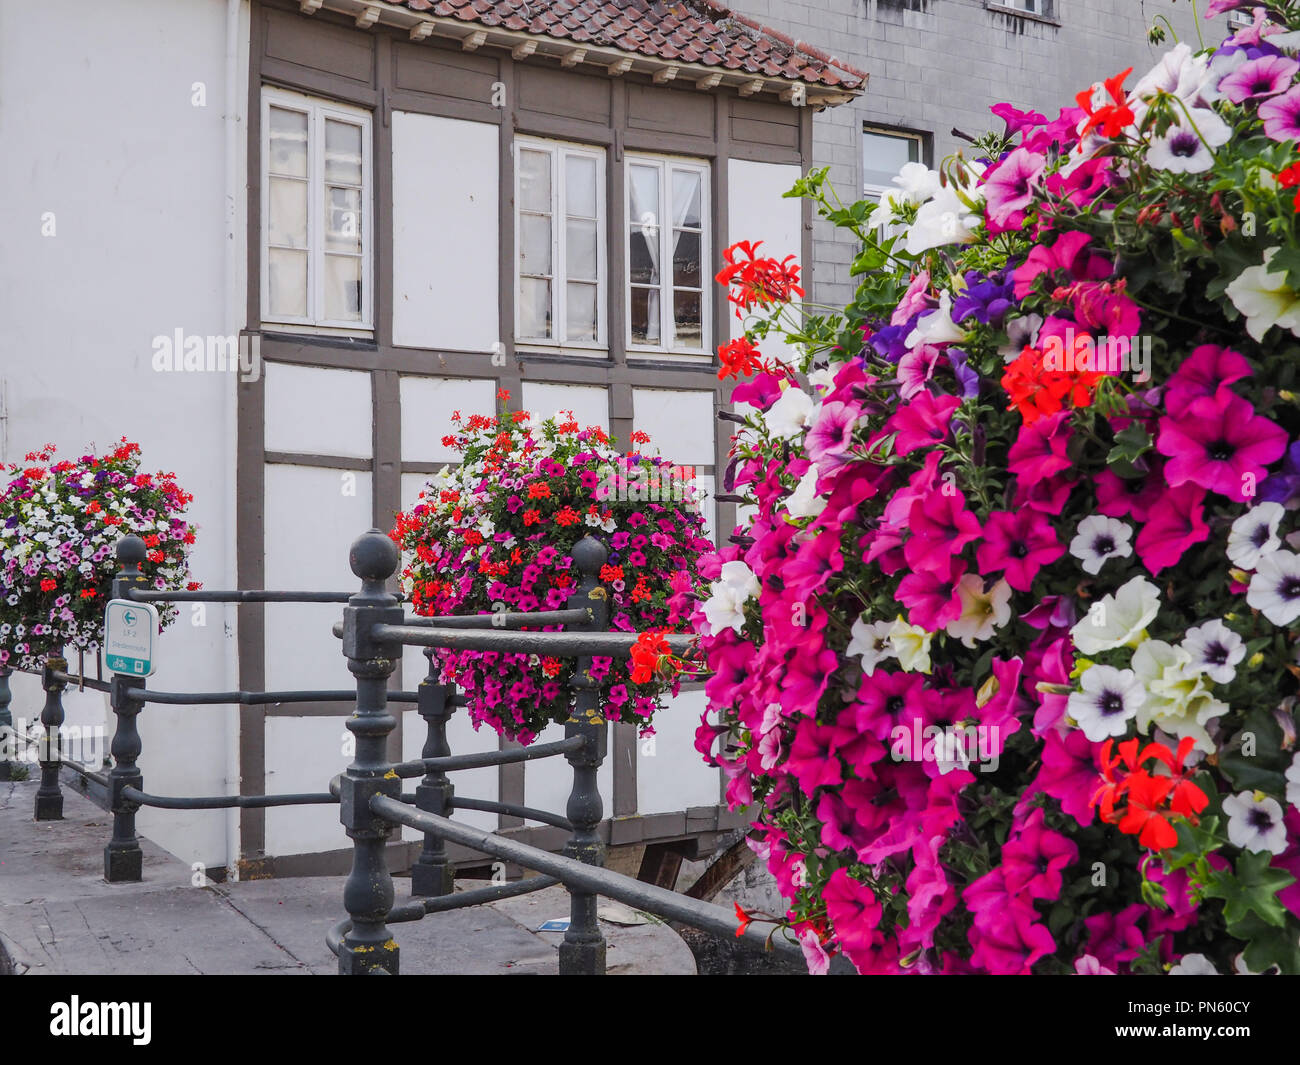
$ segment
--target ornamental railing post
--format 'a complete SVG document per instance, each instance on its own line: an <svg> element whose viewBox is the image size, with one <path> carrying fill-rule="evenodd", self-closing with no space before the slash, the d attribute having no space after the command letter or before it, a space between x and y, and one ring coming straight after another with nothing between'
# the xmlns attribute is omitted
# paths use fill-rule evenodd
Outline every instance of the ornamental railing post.
<svg viewBox="0 0 1300 1065"><path fill-rule="evenodd" d="M446 732L447 722L454 709L452 702L455 692L454 685L439 683L436 652L431 647L424 652L429 659L429 673L418 687L417 710L428 726L422 752L422 758L448 757L451 753ZM435 833L425 833L422 851L412 868L411 895L415 897L443 896L453 892L454 872L447 859L445 842ZM444 770L428 770L415 792L416 807L423 811L446 817L450 816L454 787Z"/></svg>
<svg viewBox="0 0 1300 1065"><path fill-rule="evenodd" d="M372 634L376 624L401 625L404 611L384 585L398 566L398 552L392 540L374 528L353 542L349 558L351 569L362 582L361 591L352 596L344 610L342 649L357 685L357 711L345 724L356 738L354 760L340 777L340 819L354 845L353 865L344 887L344 904L352 923L338 951L339 974L398 973L399 951L385 922L394 902L394 888L384 849L394 826L372 812L369 800L379 794L401 799L401 783L387 757L387 739L397 722L387 711L387 683L402 652L400 641L376 641Z"/></svg>
<svg viewBox="0 0 1300 1065"><path fill-rule="evenodd" d="M12 699L10 684L12 669L7 666L0 666L0 781L7 781L11 779L13 762L10 757L11 752L16 760L19 755L16 733L13 728L13 721L10 707Z"/></svg>
<svg viewBox="0 0 1300 1065"><path fill-rule="evenodd" d="M40 783L35 796L34 815L36 822L63 819L63 796L60 789L59 776L62 763L60 730L65 720L65 713L62 703L62 693L67 684L54 678L55 671L66 673L68 664L61 651L47 655L44 662L42 674L42 686L47 694L40 718L44 731L38 746L38 758L40 769Z"/></svg>
<svg viewBox="0 0 1300 1065"><path fill-rule="evenodd" d="M589 675L594 661L590 656L577 659L571 684L575 698L565 728L566 738L582 737L583 747L565 755L573 770L573 783L566 810L573 829L562 853L587 864L603 866L606 852L597 830L604 813L597 781L598 769L606 756L608 727L599 704L599 682ZM559 949L559 970L562 975L604 975L606 970L606 944L597 920L597 895L570 887L571 907L570 923ZM607 548L596 539L585 536L573 549L574 563L581 576L566 606L588 610L587 622L569 627L576 631L603 631L608 625L608 600L598 575L608 556Z"/></svg>
<svg viewBox="0 0 1300 1065"><path fill-rule="evenodd" d="M139 882L142 878L142 852L135 830L135 814L140 806L124 797L122 790L128 786L142 791L144 779L136 763L143 747L136 720L144 704L130 697L131 690L145 688L145 679L114 674L110 683L110 704L115 716L115 728L110 747L113 764L108 776L108 804L114 818L112 838L104 850L105 879L110 883ZM148 578L140 571L147 552L145 544L138 536L128 535L117 543L116 554L120 568L112 583L112 599L124 598L131 587L148 587Z"/></svg>

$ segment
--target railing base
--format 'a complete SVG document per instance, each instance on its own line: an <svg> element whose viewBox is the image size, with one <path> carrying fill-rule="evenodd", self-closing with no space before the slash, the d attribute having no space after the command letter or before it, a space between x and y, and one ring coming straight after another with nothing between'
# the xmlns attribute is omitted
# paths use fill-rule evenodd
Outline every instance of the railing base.
<svg viewBox="0 0 1300 1065"><path fill-rule="evenodd" d="M12 762L0 762L0 782L10 781L12 778Z"/></svg>
<svg viewBox="0 0 1300 1065"><path fill-rule="evenodd" d="M105 880L110 883L137 882L142 881L142 851L138 843L116 847L111 843L105 848L104 857Z"/></svg>
<svg viewBox="0 0 1300 1065"><path fill-rule="evenodd" d="M606 944L602 938L599 942L590 942L576 943L562 942L559 946L559 975L606 975Z"/></svg>
<svg viewBox="0 0 1300 1065"><path fill-rule="evenodd" d="M452 894L454 889L454 871L450 865L444 862L441 866L432 864L421 864L417 862L411 868L411 888L410 893L412 897L440 897Z"/></svg>
<svg viewBox="0 0 1300 1065"><path fill-rule="evenodd" d="M36 821L51 821L63 819L63 797L61 793L50 795L43 795L38 792L35 798L34 811L34 817Z"/></svg>
<svg viewBox="0 0 1300 1065"><path fill-rule="evenodd" d="M376 946L362 944L350 945L345 941L338 951L338 975L366 975L382 973L398 976L400 948L391 939L387 944Z"/></svg>

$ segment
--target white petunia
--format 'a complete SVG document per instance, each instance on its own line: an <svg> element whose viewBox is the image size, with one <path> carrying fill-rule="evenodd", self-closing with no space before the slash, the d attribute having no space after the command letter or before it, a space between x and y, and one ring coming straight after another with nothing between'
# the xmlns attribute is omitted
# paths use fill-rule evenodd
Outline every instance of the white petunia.
<svg viewBox="0 0 1300 1065"><path fill-rule="evenodd" d="M1180 647L1189 655L1191 668L1203 673L1217 684L1229 684L1235 678L1235 665L1245 657L1246 650L1242 638L1217 618L1188 630Z"/></svg>
<svg viewBox="0 0 1300 1065"><path fill-rule="evenodd" d="M809 423L814 405L813 400L799 388L789 386L763 416L768 433L772 436L783 439L793 439L801 434Z"/></svg>
<svg viewBox="0 0 1300 1065"><path fill-rule="evenodd" d="M1250 606L1261 611L1268 620L1279 626L1288 626L1300 616L1300 557L1289 551L1278 550L1261 558L1251 579L1246 599Z"/></svg>
<svg viewBox="0 0 1300 1065"><path fill-rule="evenodd" d="M1300 752L1293 757L1292 762L1285 775L1287 785L1285 795L1287 802L1300 810Z"/></svg>
<svg viewBox="0 0 1300 1065"><path fill-rule="evenodd" d="M1000 579L986 591L984 578L976 574L966 573L958 582L955 588L961 603L961 615L945 627L945 633L961 640L964 646L973 648L975 640L982 641L992 638L996 630L1006 625L1010 618L1011 611L1010 606L1011 589L1006 580Z"/></svg>
<svg viewBox="0 0 1300 1065"><path fill-rule="evenodd" d="M1246 267L1226 288L1226 293L1245 318L1245 330L1255 341L1261 341L1266 333L1274 326L1290 330L1293 335L1300 336L1300 295L1288 285L1286 271L1272 272L1269 267L1279 248L1274 246L1264 252L1262 265Z"/></svg>
<svg viewBox="0 0 1300 1065"><path fill-rule="evenodd" d="M982 223L982 218L970 204L978 206L982 199L982 194L973 188L962 190L964 198L951 182L938 191L934 197L919 208L915 222L909 228L906 241L906 251L914 256L930 249L958 243L971 243L975 238L975 232Z"/></svg>
<svg viewBox="0 0 1300 1065"><path fill-rule="evenodd" d="M910 672L914 671L929 674L932 667L930 655L931 633L921 627L908 624L900 617L891 626L889 637L891 644L903 670Z"/></svg>
<svg viewBox="0 0 1300 1065"><path fill-rule="evenodd" d="M1086 656L1134 643L1159 611L1159 589L1142 575L1129 580L1114 593L1094 602L1088 613L1071 630L1071 636L1076 648Z"/></svg>
<svg viewBox="0 0 1300 1065"><path fill-rule="evenodd" d="M827 499L817 493L816 488L819 472L817 466L812 466L806 471L793 493L785 499L785 507L790 516L796 518L815 517L826 507Z"/></svg>
<svg viewBox="0 0 1300 1065"><path fill-rule="evenodd" d="M897 657L889 635L895 623L887 621L868 623L863 615L854 622L851 631L851 640L846 650L846 654L860 657L863 671L866 676L872 676L877 665L883 660Z"/></svg>
<svg viewBox="0 0 1300 1065"><path fill-rule="evenodd" d="M1229 819L1227 828L1229 840L1233 845L1252 852L1280 853L1287 848L1287 831L1283 819L1283 809L1276 800L1260 792L1240 792L1223 800L1222 809Z"/></svg>
<svg viewBox="0 0 1300 1065"><path fill-rule="evenodd" d="M921 344L941 345L965 340L967 332L955 323L951 317L952 305L951 294L946 290L941 293L938 308L926 312L920 316L914 329L905 339L905 343L908 348L914 348Z"/></svg>
<svg viewBox="0 0 1300 1065"><path fill-rule="evenodd" d="M1067 713L1084 733L1088 740L1094 743L1123 735L1146 696L1143 686L1132 670L1121 670L1107 665L1092 665L1080 677L1081 690L1070 694L1067 704Z"/></svg>
<svg viewBox="0 0 1300 1065"><path fill-rule="evenodd" d="M1230 707L1214 698L1202 675L1193 668L1190 653L1160 640L1145 640L1134 650L1131 666L1147 697L1137 711L1137 725L1142 732L1149 733L1153 724L1171 735L1192 737L1200 749L1210 753L1214 747L1205 725L1210 720L1227 712Z"/></svg>
<svg viewBox="0 0 1300 1065"><path fill-rule="evenodd" d="M1191 953L1183 956L1178 963L1169 970L1169 975L1221 975L1205 955L1198 953Z"/></svg>
<svg viewBox="0 0 1300 1065"><path fill-rule="evenodd" d="M745 622L745 604L751 598L759 594L761 587L756 576L747 564L741 561L735 560L723 564L719 579L710 585L711 596L702 608L712 634L718 634L725 628L730 628L739 634Z"/></svg>
<svg viewBox="0 0 1300 1065"><path fill-rule="evenodd" d="M1147 163L1154 168L1172 173L1201 173L1211 168L1214 162L1214 149L1223 146L1231 137L1231 127L1212 110L1201 108L1192 108L1188 115L1173 123L1162 136L1152 136L1146 157Z"/></svg>
<svg viewBox="0 0 1300 1065"><path fill-rule="evenodd" d="M1258 504L1246 511L1233 522L1227 541L1227 555L1233 565L1244 570L1254 570L1263 557L1281 548L1281 541L1277 535L1280 523L1286 512L1280 503L1266 501Z"/></svg>
<svg viewBox="0 0 1300 1065"><path fill-rule="evenodd" d="M1070 554L1081 561L1082 567L1089 574L1096 575L1107 560L1114 557L1123 558L1132 556L1132 530L1127 524L1115 518L1102 515L1090 515L1082 520L1077 527L1076 533L1069 546Z"/></svg>
<svg viewBox="0 0 1300 1065"><path fill-rule="evenodd" d="M941 175L918 162L908 162L891 181L899 188L899 194L893 194L896 201L918 206L933 198L941 189Z"/></svg>

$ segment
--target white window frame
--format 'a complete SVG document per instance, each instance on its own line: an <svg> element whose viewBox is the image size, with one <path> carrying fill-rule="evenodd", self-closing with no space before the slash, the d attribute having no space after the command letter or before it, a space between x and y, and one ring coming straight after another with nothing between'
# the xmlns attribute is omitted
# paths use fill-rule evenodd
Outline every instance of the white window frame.
<svg viewBox="0 0 1300 1065"><path fill-rule="evenodd" d="M313 332L373 335L374 295L373 234L376 226L372 131L372 116L367 110L264 85L261 106L261 231L260 235L261 289L261 321L268 325L292 325ZM272 106L308 115L307 316L272 315L270 306L269 246L270 152L270 111ZM362 127L362 149L361 316L359 321L324 318L325 208L325 120L334 119Z"/></svg>
<svg viewBox="0 0 1300 1065"><path fill-rule="evenodd" d="M513 271L514 332L516 348L542 347L562 352L575 351L584 354L607 351L607 316L608 266L607 257L608 207L606 193L606 152L604 148L572 142L517 135L512 148L514 171L514 256ZM551 316L552 334L551 338L526 336L521 331L521 287L520 250L522 209L520 151L524 149L547 153L551 159ZM597 338L593 341L567 340L567 235L565 193L566 169L563 161L572 155L595 161L596 185L595 191L597 243L596 296Z"/></svg>
<svg viewBox="0 0 1300 1065"><path fill-rule="evenodd" d="M627 151L624 157L624 204L631 209L631 169L633 164L658 166L660 173L659 186L661 201L658 207L660 247L660 338L668 340L657 345L640 344L633 341L630 309L631 275L631 242L626 235L633 225L626 209L620 223L624 228L624 271L622 280L626 323L625 345L629 355L673 355L711 361L714 355L711 345L713 275L710 271L712 213L711 206L711 166L707 161L677 156ZM671 205L662 201L672 194L671 174L674 169L698 174L701 179L701 244L700 257L701 279L701 344L699 348L676 346L675 342L675 323L672 305L671 236L673 230ZM669 224L663 224L663 218L669 218Z"/></svg>

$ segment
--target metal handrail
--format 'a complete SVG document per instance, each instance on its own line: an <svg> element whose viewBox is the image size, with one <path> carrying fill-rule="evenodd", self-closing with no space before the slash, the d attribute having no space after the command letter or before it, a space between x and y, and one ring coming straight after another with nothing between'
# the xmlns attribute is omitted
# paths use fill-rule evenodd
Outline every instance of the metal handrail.
<svg viewBox="0 0 1300 1065"><path fill-rule="evenodd" d="M561 855L556 855L524 843L423 811L409 809L403 804L384 795L374 795L370 801L370 809L385 820L426 832L431 832L449 841L554 877L568 887L603 896L724 937L734 937L737 931L735 915L724 908ZM802 949L796 944L772 936L771 948L790 955L802 957ZM756 927L746 929L738 938L768 948L768 936Z"/></svg>
<svg viewBox="0 0 1300 1065"><path fill-rule="evenodd" d="M303 805L337 804L339 800L334 794L303 793L269 796L214 796L190 797L158 796L143 792L131 786L125 786L121 788L121 795L128 800L144 806L166 809L188 810L241 808L245 809Z"/></svg>

